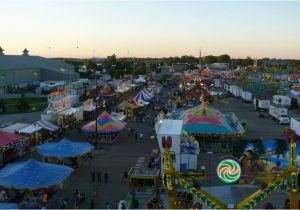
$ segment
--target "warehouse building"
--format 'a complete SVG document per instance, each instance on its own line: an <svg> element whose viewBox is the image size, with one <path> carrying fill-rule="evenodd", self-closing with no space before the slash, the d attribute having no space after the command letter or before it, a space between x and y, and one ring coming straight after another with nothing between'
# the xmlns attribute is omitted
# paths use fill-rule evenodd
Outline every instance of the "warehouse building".
<svg viewBox="0 0 300 210"><path fill-rule="evenodd" d="M7 87L16 88L20 88L29 86L37 84L41 81L56 80L63 80L70 81L78 79L78 74L74 71L74 67L72 65L68 64L61 60L50 59L38 56L29 56L29 51L25 48L22 55L5 55L3 50L0 46L0 89L0 93L4 91Z"/></svg>

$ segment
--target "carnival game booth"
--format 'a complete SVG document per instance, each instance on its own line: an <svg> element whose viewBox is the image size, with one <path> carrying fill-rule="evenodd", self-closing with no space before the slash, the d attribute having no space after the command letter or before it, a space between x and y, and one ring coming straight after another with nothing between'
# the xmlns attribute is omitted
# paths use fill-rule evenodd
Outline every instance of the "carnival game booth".
<svg viewBox="0 0 300 210"><path fill-rule="evenodd" d="M60 128L56 125L44 119L42 119L36 122L36 123L38 126L43 128L42 132L41 136L42 134L42 139L51 139L55 138L57 133L59 129Z"/></svg>
<svg viewBox="0 0 300 210"><path fill-rule="evenodd" d="M69 167L61 165L45 163L32 159L28 159L30 160L20 162L10 163L0 170L0 186L11 188L15 189L16 193L16 199L21 209L41 209L42 205L42 197L45 191L47 191L48 202L47 203L47 208L52 208L57 207L58 200L59 196L59 192L62 187L61 183L72 173L73 169ZM24 191L23 196L21 191Z"/></svg>
<svg viewBox="0 0 300 210"><path fill-rule="evenodd" d="M24 136L10 133L3 131L0 130L0 167L1 167L6 164L17 158L22 156L25 155L28 149L28 138Z"/></svg>
<svg viewBox="0 0 300 210"><path fill-rule="evenodd" d="M225 152L230 150L232 142L227 140L241 139L245 131L243 127L239 122L234 114L224 115L218 110L208 105L199 105L183 112L178 118L183 120L183 129L188 135L193 136L198 140L201 146L201 150L208 151L212 150L216 152L222 150Z"/></svg>
<svg viewBox="0 0 300 210"><path fill-rule="evenodd" d="M98 135L99 139L95 139L96 142L100 142L102 144L107 144L109 145L114 143L118 138L119 133L125 128L126 124L126 122L120 121L115 119L105 111L96 119L98 120L94 121L93 121L82 127L82 131L85 133L94 134L98 133Z"/></svg>
<svg viewBox="0 0 300 210"><path fill-rule="evenodd" d="M86 121L87 120L91 120L93 116L96 113L94 113L96 109L96 106L94 104L93 99L86 99L88 100L84 101L82 106L78 107L78 108L82 110L82 119Z"/></svg>
<svg viewBox="0 0 300 210"><path fill-rule="evenodd" d="M37 125L31 124L17 131L20 134L28 137L28 139L30 146L35 145L39 143L43 140L42 137L42 127L41 127Z"/></svg>
<svg viewBox="0 0 300 210"><path fill-rule="evenodd" d="M91 152L94 148L95 147L86 142L73 142L65 138L64 137L61 141L42 144L37 146L37 152L47 159L48 160L54 160L54 162L62 163L74 167L78 167L80 159L80 157L90 157L90 155L86 156L85 155Z"/></svg>
<svg viewBox="0 0 300 210"><path fill-rule="evenodd" d="M123 101L121 104L120 103L118 107L125 113L128 119L133 119L133 116L138 113L139 108L141 107L137 105L134 100L125 100L127 101Z"/></svg>
<svg viewBox="0 0 300 210"><path fill-rule="evenodd" d="M8 132L14 134L19 134L28 137L28 141L30 145L33 145L37 143L41 140L41 133L42 127L40 127L37 125L31 124L17 123L4 128L3 127L3 131Z"/></svg>

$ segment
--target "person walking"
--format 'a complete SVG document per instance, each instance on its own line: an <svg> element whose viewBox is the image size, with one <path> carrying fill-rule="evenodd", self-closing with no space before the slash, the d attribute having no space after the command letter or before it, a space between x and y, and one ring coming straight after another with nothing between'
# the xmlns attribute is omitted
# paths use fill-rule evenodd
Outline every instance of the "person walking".
<svg viewBox="0 0 300 210"><path fill-rule="evenodd" d="M99 168L97 171L97 180L100 184L101 182L101 174L102 176L101 171Z"/></svg>
<svg viewBox="0 0 300 210"><path fill-rule="evenodd" d="M143 133L140 133L140 140L142 143L143 139Z"/></svg>
<svg viewBox="0 0 300 210"><path fill-rule="evenodd" d="M132 127L131 129L130 133L131 131L131 136L133 136L134 131Z"/></svg>
<svg viewBox="0 0 300 210"><path fill-rule="evenodd" d="M91 199L90 204L90 208L88 209L93 209L91 210L95 209L95 204L93 199Z"/></svg>
<svg viewBox="0 0 300 210"><path fill-rule="evenodd" d="M128 175L128 171L127 173L126 169L123 175L125 182L126 183L127 183Z"/></svg>
<svg viewBox="0 0 300 210"><path fill-rule="evenodd" d="M108 175L107 170L104 174L104 179L106 185L108 181Z"/></svg>
<svg viewBox="0 0 300 210"><path fill-rule="evenodd" d="M110 209L110 203L108 202L106 202L106 208L107 210Z"/></svg>
<svg viewBox="0 0 300 210"><path fill-rule="evenodd" d="M95 171L95 169L94 166L91 172L91 174L92 182L96 181L95 180L95 174L96 176Z"/></svg>
<svg viewBox="0 0 300 210"><path fill-rule="evenodd" d="M129 137L131 133L131 128L129 126L128 129L128 133L127 131L128 135Z"/></svg>
<svg viewBox="0 0 300 210"><path fill-rule="evenodd" d="M43 209L46 209L47 201L48 203L48 196L46 190L43 194L42 199L42 203Z"/></svg>
<svg viewBox="0 0 300 210"><path fill-rule="evenodd" d="M135 136L135 140L138 140L138 135L136 131Z"/></svg>

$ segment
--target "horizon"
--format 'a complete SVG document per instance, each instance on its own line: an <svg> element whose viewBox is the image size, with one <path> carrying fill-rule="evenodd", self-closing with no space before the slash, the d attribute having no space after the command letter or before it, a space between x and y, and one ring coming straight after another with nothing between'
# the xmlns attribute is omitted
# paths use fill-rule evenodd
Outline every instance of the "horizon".
<svg viewBox="0 0 300 210"><path fill-rule="evenodd" d="M0 17L3 20L0 45L6 55L21 55L21 51L26 47L29 51L29 55L34 55L51 58L57 57L87 59L94 57L103 58L115 54L119 57L153 58L178 57L189 55L199 58L199 48L202 48L202 55L217 55L227 54L234 58L244 58L248 56L254 58L299 59L300 43L300 30L296 23L300 18L300 1L278 2L233 2L225 1L217 2L191 1L187 2L153 1L135 2L114 1L110 2L104 1L83 0L65 1L60 2L56 0L52 1L47 0L42 2L31 0L22 1L14 0L12 1L1 2L2 11Z"/></svg>

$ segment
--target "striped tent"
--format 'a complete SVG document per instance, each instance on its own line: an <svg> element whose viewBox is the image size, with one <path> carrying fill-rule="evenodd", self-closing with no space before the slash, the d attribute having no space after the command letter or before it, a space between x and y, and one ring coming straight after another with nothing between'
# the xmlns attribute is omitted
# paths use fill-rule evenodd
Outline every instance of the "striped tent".
<svg viewBox="0 0 300 210"><path fill-rule="evenodd" d="M125 125L126 127L126 122L125 122L115 119L105 111L97 118L97 119L95 123L95 121L93 121L82 127L82 131L85 132L91 133L96 132L96 124L97 121L97 129L98 133L106 133L119 132L124 129Z"/></svg>
<svg viewBox="0 0 300 210"><path fill-rule="evenodd" d="M40 120L35 123L38 125L38 126L50 131L54 132L58 130L59 128L59 127L48 121L43 119Z"/></svg>
<svg viewBox="0 0 300 210"><path fill-rule="evenodd" d="M137 105L138 104L140 106L144 106L149 104L149 102L153 96L144 88L144 89L139 92L133 99Z"/></svg>
<svg viewBox="0 0 300 210"><path fill-rule="evenodd" d="M142 92L150 101L153 97L153 96L145 87L142 91Z"/></svg>

